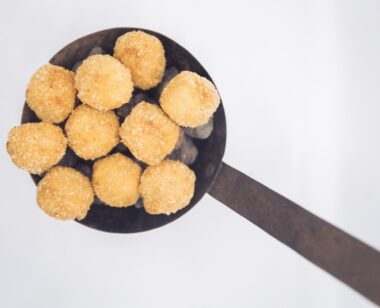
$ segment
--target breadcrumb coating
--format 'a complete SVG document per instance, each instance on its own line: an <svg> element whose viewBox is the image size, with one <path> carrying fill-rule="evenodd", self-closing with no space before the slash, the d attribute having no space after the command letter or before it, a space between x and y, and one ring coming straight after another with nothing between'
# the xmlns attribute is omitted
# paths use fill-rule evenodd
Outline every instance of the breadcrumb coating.
<svg viewBox="0 0 380 308"><path fill-rule="evenodd" d="M124 65L130 69L132 75L132 79L135 86L144 90L146 90L154 87L162 80L164 73L166 63L164 47L158 38L142 31L132 31L123 35L118 38L114 47L114 57L121 61Z"/></svg>
<svg viewBox="0 0 380 308"><path fill-rule="evenodd" d="M37 203L42 210L50 216L62 220L68 220L75 219L82 220L86 215L93 201L94 193L89 179L81 173L71 168L58 166L51 169L38 184L37 189Z"/></svg>
<svg viewBox="0 0 380 308"><path fill-rule="evenodd" d="M43 121L50 123L60 123L66 119L74 108L76 90L74 86L74 73L59 66L50 64L46 64L38 69L31 79L27 87L26 94L26 100L29 107L36 113L37 117Z"/></svg>
<svg viewBox="0 0 380 308"><path fill-rule="evenodd" d="M165 114L158 106L143 101L133 108L131 113L126 118L120 128L120 136L122 141L129 149L136 158L150 165L155 165L162 161L174 148L179 137L179 127L170 119Z"/></svg>
<svg viewBox="0 0 380 308"><path fill-rule="evenodd" d="M68 144L78 156L86 160L93 160L109 153L119 142L119 121L115 113L111 111L103 112L86 105L80 105L73 111L65 125L65 129L68 140Z"/></svg>
<svg viewBox="0 0 380 308"><path fill-rule="evenodd" d="M174 213L188 205L193 197L195 186L196 177L194 172L184 164L178 161L170 160L165 160L158 165L148 167L143 173L141 177L139 189L143 199L146 212L150 214L164 214L168 215Z"/></svg>
<svg viewBox="0 0 380 308"><path fill-rule="evenodd" d="M111 56L107 55L93 55L84 60L82 64L78 68L75 75L75 86L78 91L78 97L82 102L102 111L108 111L119 107L129 101L132 95L133 89L133 85L130 71L120 62Z"/></svg>
<svg viewBox="0 0 380 308"><path fill-rule="evenodd" d="M61 128L52 124L42 122L38 123L31 123L23 124L10 130L7 143L7 150L12 160L16 166L33 174L41 174L49 169L59 162L66 152L67 141Z"/></svg>
<svg viewBox="0 0 380 308"><path fill-rule="evenodd" d="M138 189L141 173L141 167L131 159L120 153L116 153L96 161L93 167L92 183L95 193L100 200L110 206L117 207L127 207L135 204L139 197L139 193Z"/></svg>
<svg viewBox="0 0 380 308"><path fill-rule="evenodd" d="M220 97L214 85L207 79L193 72L187 71L183 71L173 78L164 89L160 97L160 104L165 113L179 125L186 127L195 127L206 124L218 107L220 102Z"/></svg>

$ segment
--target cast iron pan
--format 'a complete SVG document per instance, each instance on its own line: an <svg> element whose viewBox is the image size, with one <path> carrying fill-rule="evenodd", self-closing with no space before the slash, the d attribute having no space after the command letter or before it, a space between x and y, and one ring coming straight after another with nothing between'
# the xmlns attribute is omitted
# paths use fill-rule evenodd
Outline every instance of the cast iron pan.
<svg viewBox="0 0 380 308"><path fill-rule="evenodd" d="M223 162L222 160L226 142L226 121L223 107L221 103L214 116L214 129L209 139L196 141L199 152L198 158L191 167L195 172L197 177L195 193L190 205L173 215L148 215L144 210L133 207L123 208L114 208L107 206L96 200L86 218L79 223L98 230L119 233L128 233L139 232L157 228L175 220L191 209L203 196L206 192L280 241L304 257L351 287L380 306L380 253L374 249L311 213ZM114 44L118 36L137 28L115 28L94 33L83 37L71 43L58 52L49 62L70 69L75 63L84 59L93 47L100 46L108 53L112 54ZM180 70L188 70L193 71L211 80L211 78L203 67L189 52L172 40L156 32L140 29L159 38L164 46L167 59L167 67L175 66ZM91 176L92 162L79 159L70 149L63 159L60 165L69 165ZM22 123L39 121L36 116L25 103L22 118ZM154 97L155 89L146 92L149 96ZM37 184L41 177L32 175ZM122 150L126 155L130 155L127 149ZM140 90L135 90L135 95Z"/></svg>

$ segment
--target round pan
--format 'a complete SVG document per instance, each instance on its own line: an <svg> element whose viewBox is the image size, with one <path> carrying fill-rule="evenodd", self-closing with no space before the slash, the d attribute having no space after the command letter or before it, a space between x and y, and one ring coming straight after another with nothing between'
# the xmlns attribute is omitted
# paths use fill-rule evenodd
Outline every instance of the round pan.
<svg viewBox="0 0 380 308"><path fill-rule="evenodd" d="M221 103L214 116L214 124L215 128L209 138L205 140L194 140L199 151L197 159L191 167L194 171L197 177L194 197L193 197L189 206L171 215L151 215L146 213L144 209L138 209L134 206L125 208L110 207L97 200L93 203L88 214L85 219L77 222L92 228L104 231L119 233L129 233L145 231L160 227L179 218L193 207L203 196L208 190L215 178L223 157L226 140L226 121L223 106ZM128 28L118 28L97 32L83 37L67 45L54 56L49 62L71 70L75 63L86 58L92 48L99 46L108 54L113 54L113 49L116 39L121 35L127 32L142 29ZM186 70L193 71L211 80L211 78L202 66L189 52L172 40L158 33L147 30L142 30L159 38L164 46L167 63L167 67L175 66L179 71ZM91 170L93 162L83 160L77 156L69 149L63 159L63 164L68 161L78 161L73 167L82 170ZM22 118L22 123L40 121L25 102ZM134 95L144 92L151 97L155 97L154 90L142 91L135 88ZM41 177L36 175L32 175L33 181L37 184ZM64 127L64 122L59 126Z"/></svg>
<svg viewBox="0 0 380 308"><path fill-rule="evenodd" d="M220 201L304 257L351 287L380 306L380 253L374 249L318 217L235 169L222 161L226 142L226 121L222 102L214 115L214 130L208 139L195 141L199 152L197 159L191 167L196 173L197 178L194 196L189 206L172 215L149 215L144 210L133 207L123 208L115 208L102 204L98 199L94 202L86 218L79 223L98 230L120 233L128 233L139 232L157 228L175 220L191 209L207 192ZM133 30L142 30L159 38L164 45L167 62L167 67L175 66L178 70L191 70L212 81L205 69L189 52L172 40L158 33L148 30L132 28L115 28L94 33L83 37L71 43L58 52L49 62L70 69L78 62L85 58L93 47L99 46L109 54L113 54L113 46L118 36ZM74 161L73 167L82 171L87 169L87 175L91 176L92 162L79 159L72 151L68 150L61 164ZM40 121L25 103L21 123ZM154 96L154 89L144 92L150 96ZM33 179L37 184L41 177L32 175ZM142 92L136 89L134 93Z"/></svg>

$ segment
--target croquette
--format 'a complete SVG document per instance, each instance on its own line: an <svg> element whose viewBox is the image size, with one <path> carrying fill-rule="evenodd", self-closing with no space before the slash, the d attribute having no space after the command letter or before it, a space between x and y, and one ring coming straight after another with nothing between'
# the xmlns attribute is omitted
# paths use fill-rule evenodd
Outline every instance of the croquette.
<svg viewBox="0 0 380 308"><path fill-rule="evenodd" d="M84 60L82 64L78 68L75 75L75 86L78 91L78 96L81 101L86 104L101 111L108 111L119 107L130 100L133 90L133 85L130 71L121 63L110 55L93 55Z"/></svg>
<svg viewBox="0 0 380 308"><path fill-rule="evenodd" d="M119 142L119 138L118 134L119 130L119 122L118 118L113 111L109 111L103 112L86 105L82 104L73 111L65 125L65 129L68 140L68 144L78 156L86 160L93 160L109 153Z"/></svg>
<svg viewBox="0 0 380 308"><path fill-rule="evenodd" d="M187 71L183 71L171 79L163 91L160 97L160 104L165 113L179 125L186 127L196 127L206 124L217 109L220 102L220 97L214 85L207 79L193 72Z"/></svg>
<svg viewBox="0 0 380 308"><path fill-rule="evenodd" d="M170 154L174 148L179 137L179 126L172 121L158 106L143 101L133 108L131 113L126 118L120 128L120 136L122 141L129 149L136 158L150 165L158 164L160 162L164 159L166 155Z"/></svg>
<svg viewBox="0 0 380 308"><path fill-rule="evenodd" d="M59 66L48 64L46 64L38 69L31 79L27 87L26 94L26 100L28 105L35 113L40 120L50 123L60 123L66 119L74 108L76 91L74 85L74 73Z"/></svg>
<svg viewBox="0 0 380 308"><path fill-rule="evenodd" d="M193 171L184 164L178 161L170 160L166 160L155 166L149 166L142 174L140 182L139 190L144 202L144 207L147 213L152 214L164 214L168 215L174 213L188 205L193 197L195 186L196 177Z"/></svg>
<svg viewBox="0 0 380 308"><path fill-rule="evenodd" d="M141 173L141 167L131 159L120 153L116 153L96 161L93 167L92 183L96 195L101 201L110 206L117 207L126 207L135 204L139 197L139 193L138 189Z"/></svg>
<svg viewBox="0 0 380 308"><path fill-rule="evenodd" d="M41 174L49 169L59 162L66 152L67 140L61 128L55 125L48 123L40 122L38 123L31 123L23 124L10 130L7 143L7 150L12 160L16 166L33 174Z"/></svg>
<svg viewBox="0 0 380 308"><path fill-rule="evenodd" d="M38 184L37 189L37 203L42 210L50 216L62 220L68 220L75 219L82 220L86 216L94 198L94 193L89 179L81 173L71 168L58 166L51 169Z"/></svg>
<svg viewBox="0 0 380 308"><path fill-rule="evenodd" d="M132 75L132 79L135 86L144 90L145 90L155 87L162 80L164 73L166 63L164 47L158 38L142 31L132 31L123 35L118 38L114 47L114 57L121 61L124 65L130 69Z"/></svg>

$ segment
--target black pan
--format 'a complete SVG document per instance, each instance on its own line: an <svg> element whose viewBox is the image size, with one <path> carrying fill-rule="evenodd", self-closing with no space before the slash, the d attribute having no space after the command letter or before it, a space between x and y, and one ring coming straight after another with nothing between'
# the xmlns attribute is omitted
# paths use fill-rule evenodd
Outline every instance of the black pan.
<svg viewBox="0 0 380 308"><path fill-rule="evenodd" d="M374 249L356 239L242 173L222 161L226 142L226 121L222 102L214 116L214 129L209 139L196 141L199 153L195 163L191 165L197 176L195 194L189 206L173 215L149 215L144 210L135 207L121 208L108 207L96 199L86 218L79 223L98 230L119 233L130 233L144 231L160 227L177 219L188 211L207 193L221 202L312 262L374 302L380 305L380 253ZM108 54L112 54L114 44L118 36L137 28L115 28L94 33L83 37L71 43L58 52L49 62L70 69L78 62L86 58L92 48L99 46ZM167 67L175 66L179 70L190 70L212 80L204 68L189 52L172 40L156 32L140 29L159 38L164 45L167 62ZM92 162L80 159L69 149L61 164L71 166L91 176ZM40 121L25 103L21 123ZM155 89L144 92L150 96L155 96ZM37 184L41 177L32 175L33 179ZM120 148L129 156L128 149ZM135 90L135 95L140 90Z"/></svg>

